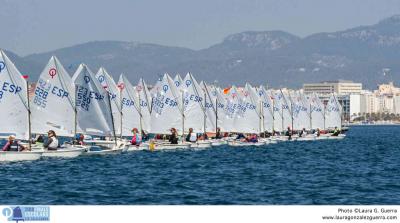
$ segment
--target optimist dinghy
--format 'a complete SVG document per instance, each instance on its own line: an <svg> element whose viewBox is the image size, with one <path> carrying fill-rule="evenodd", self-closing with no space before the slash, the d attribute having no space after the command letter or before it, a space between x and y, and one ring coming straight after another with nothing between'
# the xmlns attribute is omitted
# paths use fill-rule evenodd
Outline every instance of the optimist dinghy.
<svg viewBox="0 0 400 223"><path fill-rule="evenodd" d="M74 158L79 156L84 152L86 148L81 146L63 145L63 146L56 150L47 150L43 148L35 151L40 152L42 152L42 156L44 157L63 158Z"/></svg>
<svg viewBox="0 0 400 223"><path fill-rule="evenodd" d="M233 140L235 141L230 141L229 140L228 145L234 147L238 147L255 146L261 146L265 145L265 142L244 142Z"/></svg>
<svg viewBox="0 0 400 223"><path fill-rule="evenodd" d="M194 143L190 143L190 148L210 148L212 146L212 142L210 141L200 141L202 140L195 142Z"/></svg>
<svg viewBox="0 0 400 223"><path fill-rule="evenodd" d="M138 145L130 145L126 146L129 148L127 150L128 152L135 151L149 150L149 144L147 143L141 143L141 144L137 146Z"/></svg>
<svg viewBox="0 0 400 223"><path fill-rule="evenodd" d="M115 154L119 154L123 152L127 151L128 148L124 142L117 142L117 145L114 144L114 146L112 148L104 146L99 145L97 146L88 146L85 151L84 155L100 155Z"/></svg>
<svg viewBox="0 0 400 223"><path fill-rule="evenodd" d="M27 161L31 161L40 159L42 155L42 152L38 151L23 151L19 152L15 151L0 151L0 162L12 162Z"/></svg>
<svg viewBox="0 0 400 223"><path fill-rule="evenodd" d="M212 140L211 143L212 146L215 147L219 146L226 145L228 144L226 140L220 139L215 139L217 140Z"/></svg>

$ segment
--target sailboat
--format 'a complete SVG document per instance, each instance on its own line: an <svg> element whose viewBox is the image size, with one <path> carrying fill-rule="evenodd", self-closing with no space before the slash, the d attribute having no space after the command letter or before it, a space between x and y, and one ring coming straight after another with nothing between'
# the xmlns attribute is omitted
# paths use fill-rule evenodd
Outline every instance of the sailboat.
<svg viewBox="0 0 400 223"><path fill-rule="evenodd" d="M72 79L76 87L76 121L78 128L77 132L98 136L112 136L114 133L112 125L113 123L111 111L111 106L110 95L104 88L96 78L96 77L92 72L85 64L81 64L76 71ZM85 154L86 155L108 154L121 153L125 146L124 142L111 141L111 142L99 140L85 140L85 143L89 146Z"/></svg>
<svg viewBox="0 0 400 223"><path fill-rule="evenodd" d="M129 81L125 76L126 75L121 74L118 82L118 86L120 90L121 112L122 111L120 127L121 125L121 136L132 136L132 129L135 128L139 129L139 134L143 128L143 117L142 108L140 105L139 96ZM128 151L131 151L148 149L148 144L142 143L138 146L134 145L128 145Z"/></svg>
<svg viewBox="0 0 400 223"><path fill-rule="evenodd" d="M341 129L342 127L342 108L338 101L336 96L334 95L336 94L332 94L326 106L325 111L325 125L327 129L332 129L336 128ZM330 139L342 139L346 136L343 134L339 134L339 136L331 137L328 138Z"/></svg>
<svg viewBox="0 0 400 223"><path fill-rule="evenodd" d="M232 94L238 94L236 96L238 104L235 115L234 124L236 132L245 133L255 134L259 134L263 131L262 128L262 117L261 113L260 100L258 96L255 92L251 85L247 83L244 89L239 90L235 87L233 90ZM248 142L243 142L234 140L227 143L231 146L260 146L265 144L265 142L258 142L254 143Z"/></svg>
<svg viewBox="0 0 400 223"><path fill-rule="evenodd" d="M33 103L31 104L32 116L32 132L39 134L43 134L50 130L54 130L58 136L63 136L72 137L75 129L74 124L71 120L74 120L74 112L75 108L74 101L74 88L71 78L58 59L54 56L52 56L44 69L41 73L35 89L35 93L33 97ZM42 148L34 148L43 151L42 157L76 157L82 154L84 150L81 146L63 145L56 150L49 150Z"/></svg>
<svg viewBox="0 0 400 223"><path fill-rule="evenodd" d="M21 74L12 62L7 56L3 50L0 50L0 82L3 86L3 90L0 94L0 116L5 118L0 126L0 133L5 134L12 134L17 138L15 139L31 140L30 111L28 88L28 83ZM0 162L30 161L40 159L42 152L23 151L19 152L5 151L0 151Z"/></svg>
<svg viewBox="0 0 400 223"><path fill-rule="evenodd" d="M291 100L293 104L294 129L301 130L301 132L304 128L306 130L301 137L300 136L295 140L304 141L310 141L315 140L315 136L311 134L307 134L307 130L311 132L311 107L308 100L306 100L303 94L299 92L294 92L291 96Z"/></svg>
<svg viewBox="0 0 400 223"><path fill-rule="evenodd" d="M142 120L141 130L145 131L147 133L151 131L151 109L152 99L151 94L148 89L148 87L143 78L140 78L138 83L135 88L136 91L138 95L138 97L140 108Z"/></svg>
<svg viewBox="0 0 400 223"><path fill-rule="evenodd" d="M205 94L205 107L207 119L206 120L206 132L213 132L217 133L218 127L222 131L226 130L223 125L223 119L226 117L224 113L224 108L225 104L224 103L225 99L222 96L220 90L213 86L208 86L204 81L199 85L203 86ZM215 139L211 141L211 146L219 146L227 144L227 141L224 139Z"/></svg>
<svg viewBox="0 0 400 223"><path fill-rule="evenodd" d="M171 128L175 128L179 134L183 137L185 128L183 108L183 99L182 94L184 93L178 91L174 82L168 74L164 74L159 84L159 88L154 98L153 99L153 103L151 115L151 132L157 134L169 134ZM155 149L168 149L189 148L189 144L183 143L176 144L172 144L165 142L157 142L155 145Z"/></svg>
<svg viewBox="0 0 400 223"><path fill-rule="evenodd" d="M185 132L189 132L189 128L192 128L195 134L202 133L205 137L206 133L207 115L205 108L206 99L205 94L202 89L198 83L192 75L193 74L188 73L183 81L181 89L183 93L183 109L185 121ZM191 142L191 148L206 148L211 147L211 142L207 140L203 139L204 140L198 140L195 142Z"/></svg>

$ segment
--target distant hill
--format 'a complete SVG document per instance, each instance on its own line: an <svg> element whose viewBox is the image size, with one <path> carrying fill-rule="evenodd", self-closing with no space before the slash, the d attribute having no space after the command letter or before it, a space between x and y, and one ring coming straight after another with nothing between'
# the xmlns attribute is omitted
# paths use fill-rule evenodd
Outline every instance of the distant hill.
<svg viewBox="0 0 400 223"><path fill-rule="evenodd" d="M197 79L212 82L217 79L221 85L237 84L241 85L247 82L254 84L266 84L270 87L301 87L303 83L315 82L327 80L347 79L362 83L368 88L374 88L379 83L391 81L400 83L400 16L392 16L374 25L368 26L362 26L342 31L329 33L319 33L303 38L281 31L248 31L227 36L222 42L205 49L195 51L187 48L162 46L154 44L113 41L98 41L81 44L44 53L34 54L22 58L10 52L11 57L22 72L29 74L36 79L51 55L56 55L72 75L79 63L83 62L87 64L95 71L102 65L117 79L120 73L125 73L132 82L136 83L139 77L143 77L151 84L161 75L166 72L170 74L192 72Z"/></svg>

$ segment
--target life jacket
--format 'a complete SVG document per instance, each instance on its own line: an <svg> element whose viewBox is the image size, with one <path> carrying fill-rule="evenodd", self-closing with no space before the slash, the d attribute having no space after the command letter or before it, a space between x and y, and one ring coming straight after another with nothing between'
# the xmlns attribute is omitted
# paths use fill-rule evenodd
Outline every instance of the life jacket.
<svg viewBox="0 0 400 223"><path fill-rule="evenodd" d="M49 145L48 148L55 149L57 149L59 147L59 143L57 138L53 136L51 137L52 141Z"/></svg>
<svg viewBox="0 0 400 223"><path fill-rule="evenodd" d="M137 145L141 143L141 138L139 134L134 134L132 138L131 143L133 145Z"/></svg>
<svg viewBox="0 0 400 223"><path fill-rule="evenodd" d="M192 142L196 142L197 140L197 134L195 133L191 133L190 136L189 140Z"/></svg>
<svg viewBox="0 0 400 223"><path fill-rule="evenodd" d="M19 144L15 139L12 144L9 145L9 150L7 151L19 151L20 149L20 145Z"/></svg>

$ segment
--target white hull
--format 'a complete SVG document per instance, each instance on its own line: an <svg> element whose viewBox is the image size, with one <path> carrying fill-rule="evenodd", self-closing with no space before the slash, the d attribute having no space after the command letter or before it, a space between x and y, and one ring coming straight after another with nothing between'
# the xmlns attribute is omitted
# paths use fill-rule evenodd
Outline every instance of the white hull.
<svg viewBox="0 0 400 223"><path fill-rule="evenodd" d="M316 137L312 136L308 136L304 137L299 137L298 136L297 141L312 141L316 140Z"/></svg>
<svg viewBox="0 0 400 223"><path fill-rule="evenodd" d="M212 145L212 143L208 141L198 141L200 142L192 143L191 142L190 147L193 148L210 148Z"/></svg>
<svg viewBox="0 0 400 223"><path fill-rule="evenodd" d="M227 145L228 144L227 141L223 140L214 140L216 141L212 141L211 144L211 145L215 147L218 146Z"/></svg>
<svg viewBox="0 0 400 223"><path fill-rule="evenodd" d="M85 155L104 155L115 154L119 154L123 152L123 149L121 148L117 148L119 149L110 149L94 150L90 150L90 149L83 154Z"/></svg>
<svg viewBox="0 0 400 223"><path fill-rule="evenodd" d="M125 144L124 142L118 141L116 146L114 141L110 141L114 143L113 144L108 146L105 146L99 145L99 147L90 147L87 149L86 150L85 155L102 155L115 154L119 154L128 150L128 148Z"/></svg>
<svg viewBox="0 0 400 223"><path fill-rule="evenodd" d="M254 143L250 142L245 142L233 141L229 141L228 144L229 146L236 147L252 146L261 146L265 145L265 142L258 142Z"/></svg>
<svg viewBox="0 0 400 223"><path fill-rule="evenodd" d="M43 154L41 155L44 157L66 158L74 158L79 156L85 151L85 147L79 146L71 146L64 148L60 148L56 150L42 150Z"/></svg>
<svg viewBox="0 0 400 223"><path fill-rule="evenodd" d="M128 148L127 150L128 152L135 151L149 150L149 144L145 143L143 143L138 146L133 145L129 145L127 146Z"/></svg>
<svg viewBox="0 0 400 223"><path fill-rule="evenodd" d="M42 152L35 152L37 151L31 152L27 152L29 151L24 152L4 151L0 151L0 162L10 162L27 161L31 161L40 159L42 155Z"/></svg>
<svg viewBox="0 0 400 223"><path fill-rule="evenodd" d="M328 139L344 139L346 135L342 134L337 135L339 136L329 136Z"/></svg>
<svg viewBox="0 0 400 223"><path fill-rule="evenodd" d="M156 144L154 150L171 150L182 149L186 149L190 148L190 144Z"/></svg>

